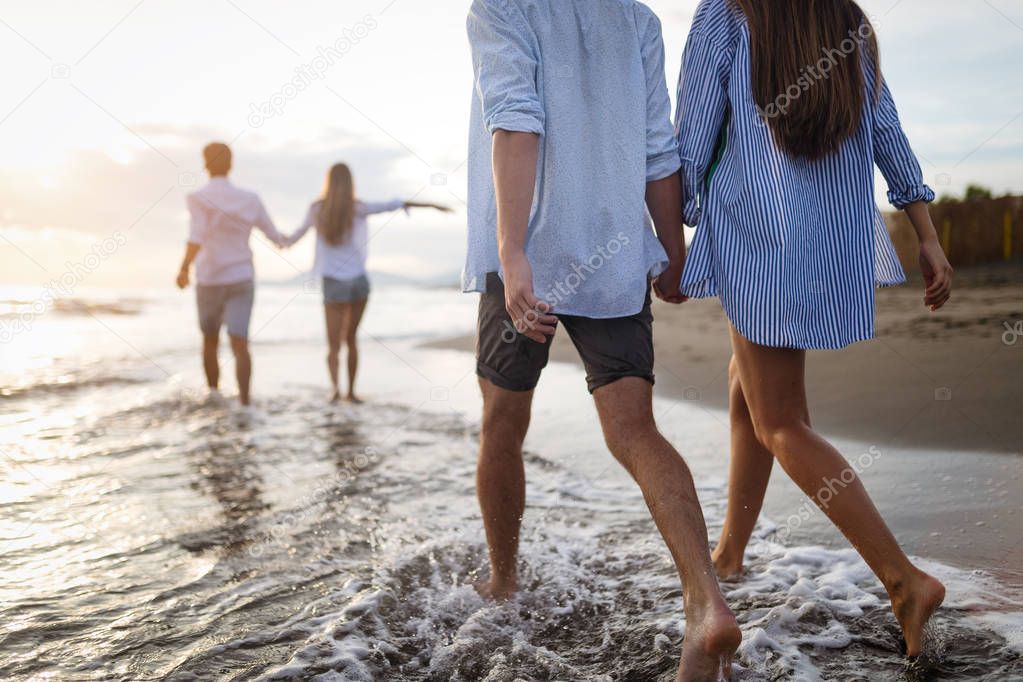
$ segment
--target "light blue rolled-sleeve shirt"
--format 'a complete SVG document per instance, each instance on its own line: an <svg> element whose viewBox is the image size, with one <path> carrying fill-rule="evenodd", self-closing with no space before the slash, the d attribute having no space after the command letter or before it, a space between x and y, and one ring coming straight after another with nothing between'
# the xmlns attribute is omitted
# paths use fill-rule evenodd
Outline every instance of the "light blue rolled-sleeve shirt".
<svg viewBox="0 0 1023 682"><path fill-rule="evenodd" d="M501 272L496 234L497 218L491 160L493 132L499 130L534 133L540 136L536 189L527 232L526 253L533 269L535 295L553 305L555 313L596 318L632 316L643 308L650 278L662 272L668 259L652 228L645 204L646 183L672 175L680 166L664 72L664 55L660 21L645 5L629 0L595 3L588 0L474 0L467 21L475 78L469 142L468 251L463 277L463 291L485 291L486 273Z"/></svg>

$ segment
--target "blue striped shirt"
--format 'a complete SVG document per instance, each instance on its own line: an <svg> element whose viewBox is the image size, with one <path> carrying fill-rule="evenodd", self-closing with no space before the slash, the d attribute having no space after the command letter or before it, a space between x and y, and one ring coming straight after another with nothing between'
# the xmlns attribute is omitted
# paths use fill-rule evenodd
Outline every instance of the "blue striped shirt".
<svg viewBox="0 0 1023 682"><path fill-rule="evenodd" d="M492 132L502 130L540 134L536 189L527 232L526 255L533 269L535 294L560 314L599 318L632 316L643 308L650 277L662 271L668 260L650 225L645 204L646 182L673 175L681 167L672 126L660 22L646 6L630 0L474 0L467 21L475 78L469 137L468 252L463 278L464 291L483 291L488 272L499 272L495 195L492 174Z"/></svg>
<svg viewBox="0 0 1023 682"><path fill-rule="evenodd" d="M917 201L934 201L934 192L923 183L921 169L902 129L888 85L884 84L877 99L872 64L864 64L867 91L861 127L837 152L819 161L795 160L777 147L752 95L749 28L742 13L728 0L704 0L698 7L684 53L679 83L676 125L685 182L685 221L697 228L683 277L683 292L692 297L719 296L729 320L744 337L763 346L799 348L838 348L874 336L874 288L903 282L905 277L874 199L874 164L880 168L889 186L888 198L898 209ZM710 180L707 173L718 152L723 134L726 146Z"/></svg>

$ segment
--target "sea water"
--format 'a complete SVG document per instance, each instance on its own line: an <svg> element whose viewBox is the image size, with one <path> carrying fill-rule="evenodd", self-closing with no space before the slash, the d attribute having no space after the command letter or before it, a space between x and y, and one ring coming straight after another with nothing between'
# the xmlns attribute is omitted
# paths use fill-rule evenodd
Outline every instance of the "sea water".
<svg viewBox="0 0 1023 682"><path fill-rule="evenodd" d="M318 679L322 680L673 680L685 627L678 579L637 489L606 452L578 368L552 364L540 386L526 457L528 496L522 539L522 592L506 605L482 601L471 585L486 574L486 553L474 491L479 405L471 355L420 348L423 341L472 332L475 298L440 289L385 287L374 293L363 330L361 386L366 405L327 404L321 308L316 292L261 286L253 322L254 408L234 404L230 353L222 352L224 401L209 400L203 387L191 294L83 292L75 302L25 319L32 292L7 291L0 314L31 322L0 347L0 496L4 511L0 527L0 679L102 680ZM948 586L948 599L930 627L927 657L908 666L884 591L856 553L836 542L826 546L785 534L765 516L747 555L747 576L722 586L744 629L734 678L753 680L1023 679L1023 594L966 559L956 567L919 559ZM658 421L692 464L712 537L719 530L725 506L724 417L677 401L657 400Z"/></svg>

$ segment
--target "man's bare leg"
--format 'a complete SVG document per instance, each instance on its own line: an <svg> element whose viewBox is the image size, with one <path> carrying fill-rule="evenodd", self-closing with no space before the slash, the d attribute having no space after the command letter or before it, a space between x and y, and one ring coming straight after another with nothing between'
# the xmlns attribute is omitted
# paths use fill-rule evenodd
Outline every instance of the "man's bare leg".
<svg viewBox="0 0 1023 682"><path fill-rule="evenodd" d="M219 334L217 335L203 335L203 364L208 386L211 390L217 390L219 383L219 367L218 356Z"/></svg>
<svg viewBox="0 0 1023 682"><path fill-rule="evenodd" d="M483 414L477 475L477 493L486 533L491 567L490 580L477 584L477 589L484 596L500 600L509 599L518 588L517 571L517 559L519 535L525 504L525 476L522 455L522 446L529 425L533 392L513 392L498 387L484 379L479 379L483 397Z"/></svg>
<svg viewBox="0 0 1023 682"><path fill-rule="evenodd" d="M686 621L686 633L677 680L717 680L720 672L730 673L732 659L741 639L741 631L720 590L711 560L705 522L690 471L680 455L657 430L652 411L652 386L642 378L628 377L595 390L594 397L608 447L639 485L655 522L671 553L682 581Z"/></svg>
<svg viewBox="0 0 1023 682"><path fill-rule="evenodd" d="M242 405L246 406L250 404L251 359L248 346L248 342L246 338L230 336L231 347L235 357L236 376L239 389L239 399Z"/></svg>

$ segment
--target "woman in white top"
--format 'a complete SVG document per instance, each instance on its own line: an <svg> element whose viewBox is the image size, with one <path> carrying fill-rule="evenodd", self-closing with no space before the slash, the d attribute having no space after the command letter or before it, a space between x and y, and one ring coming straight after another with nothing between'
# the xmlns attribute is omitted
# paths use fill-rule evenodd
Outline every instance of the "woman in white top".
<svg viewBox="0 0 1023 682"><path fill-rule="evenodd" d="M339 384L339 356L342 343L347 346L348 391L345 399L351 402L360 402L354 391L358 360L357 331L367 303L370 287L366 272L369 239L367 215L413 208L431 208L450 213L450 208L435 204L396 200L385 202L365 202L355 199L353 178L348 165L340 163L329 168L324 196L312 204L303 223L296 232L287 238L287 245L294 245L315 225L317 236L315 262L315 271L322 276L326 323L329 349L328 364L333 390L331 401L341 400Z"/></svg>

